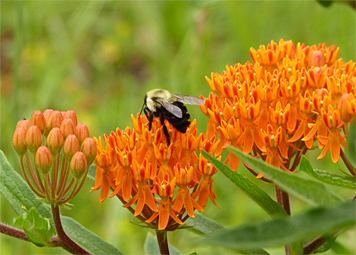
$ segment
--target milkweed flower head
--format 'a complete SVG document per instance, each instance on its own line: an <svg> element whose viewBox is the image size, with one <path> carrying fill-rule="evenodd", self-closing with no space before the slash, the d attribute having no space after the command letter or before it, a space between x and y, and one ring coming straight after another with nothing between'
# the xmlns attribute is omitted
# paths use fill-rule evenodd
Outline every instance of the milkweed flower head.
<svg viewBox="0 0 356 255"><path fill-rule="evenodd" d="M172 141L168 147L162 125L154 118L150 132L147 117L137 114L136 118L131 114L133 128L128 127L124 130L117 129L109 134L94 140L97 144L96 172L95 185L90 191L101 189L100 202L105 201L107 197L117 196L123 203L124 207L129 209L137 218L153 226L159 230L174 230L190 217L195 217L194 210L203 211L209 197L216 206L216 195L212 185L214 181L213 176L217 171L200 155L200 149L204 149L213 156L220 156L219 146L220 141L213 137L208 139L204 134L198 134L196 126L196 120L192 121L186 132L182 133L173 128L170 123L166 122ZM210 165L210 170L206 171L206 164Z"/></svg>
<svg viewBox="0 0 356 255"><path fill-rule="evenodd" d="M333 45L328 47L325 43L317 45L308 46L300 43L296 45L291 41L280 40L278 44L272 40L267 46L261 45L258 49L250 48L251 62L226 67L222 74L212 73L210 78L205 77L212 91L205 99L205 104L200 107L203 113L209 117L207 133L208 137L216 135L224 142L262 159L275 166L292 172L298 164L301 156L314 147L314 140L322 151L318 159L323 158L329 150L334 163L338 163L342 149L346 147L345 139L348 135L348 127L354 120L356 111L355 102L356 78L355 62L351 61L346 62L337 56L340 50ZM238 159L231 152L226 161L232 169L236 170L238 166ZM290 161L294 156L294 163Z"/></svg>
<svg viewBox="0 0 356 255"><path fill-rule="evenodd" d="M88 129L86 125L82 123L77 123L77 117L74 111L69 110L65 112L56 111L48 109L43 112L39 111L34 111L29 121L25 119L18 122L13 137L12 143L15 150L19 156L23 175L32 190L41 198L53 205L65 204L79 192L86 178L90 165L94 162L96 155L96 144L92 137L90 138Z"/></svg>

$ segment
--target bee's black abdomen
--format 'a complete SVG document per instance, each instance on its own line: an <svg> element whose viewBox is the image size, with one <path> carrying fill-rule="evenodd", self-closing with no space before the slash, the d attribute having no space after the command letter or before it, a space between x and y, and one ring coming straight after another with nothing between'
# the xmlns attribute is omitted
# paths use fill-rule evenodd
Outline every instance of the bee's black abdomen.
<svg viewBox="0 0 356 255"><path fill-rule="evenodd" d="M183 103L176 101L178 102L174 102L173 104L179 107L182 111L182 118L179 118L175 116L171 113L167 111L164 111L165 116L167 120L171 123L174 128L183 133L187 132L186 131L186 130L190 124L190 116L188 112L187 113L187 108L185 107Z"/></svg>

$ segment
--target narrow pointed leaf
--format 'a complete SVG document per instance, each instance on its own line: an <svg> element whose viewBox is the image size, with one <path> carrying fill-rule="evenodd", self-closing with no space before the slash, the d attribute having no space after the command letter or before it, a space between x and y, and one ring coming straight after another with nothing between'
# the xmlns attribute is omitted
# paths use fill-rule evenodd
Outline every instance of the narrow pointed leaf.
<svg viewBox="0 0 356 255"><path fill-rule="evenodd" d="M328 184L334 185L346 188L355 189L356 187L356 178L351 176L343 176L330 173L326 171L318 170L314 170L311 165L310 163L305 156L302 156L300 163L300 170L306 172L315 178L319 180Z"/></svg>
<svg viewBox="0 0 356 255"><path fill-rule="evenodd" d="M201 150L204 157L208 160L219 170L228 178L239 188L254 201L259 205L270 215L278 215L287 216L285 210L266 193L266 192L259 188L253 183L245 177L235 171L231 170L224 164L213 157L203 150Z"/></svg>
<svg viewBox="0 0 356 255"><path fill-rule="evenodd" d="M36 195L29 187L23 179L10 165L2 151L0 151L0 192L9 203L16 213L20 215L33 207L41 217L45 218L52 219L51 209L48 205L40 201ZM92 232L85 228L73 219L62 216L61 218L63 227L68 236L89 252L93 254L122 254L118 249L103 240Z"/></svg>
<svg viewBox="0 0 356 255"><path fill-rule="evenodd" d="M272 181L282 189L292 195L298 198L306 203L314 206L317 205L334 205L342 202L344 200L342 198L328 189L325 184L315 180L303 177L297 173L295 174L276 168L266 163L260 159L255 158L233 147L229 146L229 150L231 151L238 157L247 164L254 169L254 171L263 173L265 177Z"/></svg>
<svg viewBox="0 0 356 255"><path fill-rule="evenodd" d="M64 230L71 239L77 243L91 254L103 255L110 254L124 254L112 245L106 242L98 236L92 232L85 228L83 226L73 219L65 216L62 216L61 218Z"/></svg>
<svg viewBox="0 0 356 255"><path fill-rule="evenodd" d="M208 235L213 233L223 228L220 224L213 220L204 216L199 213L195 213L195 218L190 217L185 221L185 225L193 227L194 228L187 228L199 234L206 234Z"/></svg>
<svg viewBox="0 0 356 255"><path fill-rule="evenodd" d="M193 228L188 228L188 230L190 230L199 234L210 235L215 233L224 228L220 224L213 220L200 214L201 213L195 213L195 218L188 218L185 222L187 226L191 226ZM258 249L248 250L244 249L246 250L238 250L236 251L240 254L253 255L268 255L269 253L262 249Z"/></svg>
<svg viewBox="0 0 356 255"><path fill-rule="evenodd" d="M203 243L235 249L249 249L260 248L284 245L304 240L310 238L314 238L329 233L354 227L356 223L355 215L356 211L355 202L353 201L330 207L316 207L294 217L277 217L265 222L244 225L231 229L224 229L203 239Z"/></svg>

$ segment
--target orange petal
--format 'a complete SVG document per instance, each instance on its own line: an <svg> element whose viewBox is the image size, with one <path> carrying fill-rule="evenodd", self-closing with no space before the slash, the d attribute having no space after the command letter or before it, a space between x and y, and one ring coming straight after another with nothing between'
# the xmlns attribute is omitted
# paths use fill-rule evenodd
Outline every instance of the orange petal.
<svg viewBox="0 0 356 255"><path fill-rule="evenodd" d="M105 178L103 178L102 186L101 191L100 198L100 202L106 201L105 200L107 197L110 190L110 186L109 181L106 177L105 175Z"/></svg>
<svg viewBox="0 0 356 255"><path fill-rule="evenodd" d="M167 203L162 201L160 206L159 209L159 220L158 229L160 230L164 230L166 227L168 223L169 219L169 212L170 204Z"/></svg>
<svg viewBox="0 0 356 255"><path fill-rule="evenodd" d="M156 219L159 214L158 212L154 212L152 216L144 222L149 223L150 223L155 219Z"/></svg>
<svg viewBox="0 0 356 255"><path fill-rule="evenodd" d="M244 133L244 147L243 151L246 153L250 153L253 147L254 141L254 136L253 129L251 127L247 127Z"/></svg>
<svg viewBox="0 0 356 255"><path fill-rule="evenodd" d="M337 163L339 161L340 153L340 145L337 134L339 133L331 133L329 136L329 140L331 155L333 163Z"/></svg>
<svg viewBox="0 0 356 255"><path fill-rule="evenodd" d="M330 146L329 143L327 143L324 148L322 152L318 157L317 160L318 158L318 160L323 158L326 154L329 149Z"/></svg>

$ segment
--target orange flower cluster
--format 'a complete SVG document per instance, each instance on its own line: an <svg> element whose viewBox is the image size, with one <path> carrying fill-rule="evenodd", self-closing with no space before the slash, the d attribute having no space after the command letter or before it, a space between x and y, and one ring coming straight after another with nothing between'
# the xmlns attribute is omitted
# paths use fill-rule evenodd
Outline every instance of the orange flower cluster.
<svg viewBox="0 0 356 255"><path fill-rule="evenodd" d="M117 129L108 136L104 134L105 148L102 138L96 139L97 145L96 172L95 185L91 190L97 190L101 188L100 203L107 199L110 189L114 191L108 197L117 196L132 213L141 220L158 226L158 230L174 230L189 217L195 217L194 210L203 211L209 197L216 206L216 196L212 185L213 181L213 176L217 171L197 150L203 149L209 153L217 155L222 152L219 148L219 141L212 137L207 140L203 134L198 134L195 119L184 134L176 130L166 121L166 125L170 133L171 143L168 148L162 125L154 118L151 131L149 131L147 118L138 114L136 118L131 114L134 129L128 127L124 130ZM131 207L136 203L136 209Z"/></svg>
<svg viewBox="0 0 356 255"><path fill-rule="evenodd" d="M205 100L205 105L201 106L201 111L209 117L207 136L218 135L221 140L252 155L259 156L268 163L292 172L298 164L301 155L306 153L307 149L312 149L315 139L322 152L318 159L322 159L330 149L333 163L337 163L342 152L341 146L345 148L345 138L348 134L348 126L354 119L356 112L355 98L356 84L356 75L355 62L351 61L345 63L342 59L337 58L340 49L333 45L329 47L323 44L308 46L299 43L296 45L291 41L280 40L279 44L273 41L267 46L261 45L257 50L250 48L251 62L226 67L222 74L212 73L211 78L205 77L213 92ZM236 170L238 166L238 159L231 153L227 159L231 168ZM294 162L291 166L291 158L296 155Z"/></svg>
<svg viewBox="0 0 356 255"><path fill-rule="evenodd" d="M31 116L30 121L25 119L18 122L13 137L12 143L16 152L20 158L21 166L24 177L31 189L40 197L45 199L53 205L64 204L74 197L80 190L86 178L90 165L93 163L97 153L95 141L89 137L89 131L87 126L82 123L77 123L77 117L74 111L69 110L65 112L56 111L48 109L43 112L37 110Z"/></svg>

